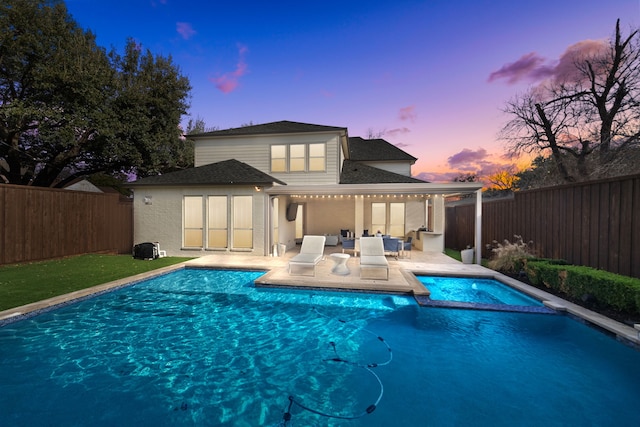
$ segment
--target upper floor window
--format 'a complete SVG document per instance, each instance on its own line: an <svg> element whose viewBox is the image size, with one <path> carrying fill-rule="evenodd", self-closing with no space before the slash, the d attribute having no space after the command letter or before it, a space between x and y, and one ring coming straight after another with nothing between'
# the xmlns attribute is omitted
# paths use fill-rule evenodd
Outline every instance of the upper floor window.
<svg viewBox="0 0 640 427"><path fill-rule="evenodd" d="M303 172L307 171L314 172L322 172L326 171L326 143L312 143L309 144L271 145L271 172Z"/></svg>
<svg viewBox="0 0 640 427"><path fill-rule="evenodd" d="M305 164L306 144L293 144L289 146L290 155L289 168L289 172L305 172Z"/></svg>
<svg viewBox="0 0 640 427"><path fill-rule="evenodd" d="M286 162L287 158L286 154L287 150L287 145L271 145L271 172L287 172L286 166Z"/></svg>
<svg viewBox="0 0 640 427"><path fill-rule="evenodd" d="M317 143L315 144L309 144L309 171L326 171L326 145L323 143Z"/></svg>

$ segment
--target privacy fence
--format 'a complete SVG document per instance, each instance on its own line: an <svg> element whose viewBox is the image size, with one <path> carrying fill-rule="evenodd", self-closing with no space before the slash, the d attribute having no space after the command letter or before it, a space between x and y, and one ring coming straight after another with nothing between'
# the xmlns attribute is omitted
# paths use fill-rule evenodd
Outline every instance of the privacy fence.
<svg viewBox="0 0 640 427"><path fill-rule="evenodd" d="M482 225L483 257L489 257L491 253L485 246L493 241L514 240L514 235L521 235L525 242L532 241L536 256L563 259L575 265L583 265L633 277L640 277L640 174L626 177L520 192L516 192L511 199L484 202L482 208ZM474 241L475 204L446 207L445 246L454 249L463 249Z"/></svg>
<svg viewBox="0 0 640 427"><path fill-rule="evenodd" d="M129 200L122 200L119 194L95 193L13 185L0 185L0 264L16 263L56 258L73 255L89 253L131 253L133 234L133 203Z"/></svg>

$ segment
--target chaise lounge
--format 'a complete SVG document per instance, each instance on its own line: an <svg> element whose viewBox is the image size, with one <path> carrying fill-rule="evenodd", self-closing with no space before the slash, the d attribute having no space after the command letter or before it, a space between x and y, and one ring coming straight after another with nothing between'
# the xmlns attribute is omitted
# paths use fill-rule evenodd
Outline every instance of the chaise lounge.
<svg viewBox="0 0 640 427"><path fill-rule="evenodd" d="M289 274L292 274L294 267L299 270L311 268L312 266L313 276L315 276L315 266L322 260L324 252L325 240L326 240L325 236L304 235L299 254L295 255L289 262Z"/></svg>
<svg viewBox="0 0 640 427"><path fill-rule="evenodd" d="M365 272L368 273L372 270L384 270L385 274L385 280L388 280L389 276L389 265L385 256L385 252L382 237L362 237L360 240L360 277L365 279Z"/></svg>

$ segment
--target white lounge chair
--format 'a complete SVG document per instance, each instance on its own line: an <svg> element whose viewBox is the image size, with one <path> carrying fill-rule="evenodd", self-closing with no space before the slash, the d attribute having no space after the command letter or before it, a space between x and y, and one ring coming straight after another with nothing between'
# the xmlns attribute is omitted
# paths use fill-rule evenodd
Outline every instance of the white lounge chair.
<svg viewBox="0 0 640 427"><path fill-rule="evenodd" d="M388 280L389 276L389 265L385 255L383 240L381 237L360 237L360 277L365 279L364 273L373 270L378 270L383 269L385 273L385 280Z"/></svg>
<svg viewBox="0 0 640 427"><path fill-rule="evenodd" d="M289 274L292 274L293 267L306 268L313 267L313 276L315 276L315 265L322 260L324 252L325 240L325 236L305 235L303 239L299 254L295 255L289 262Z"/></svg>

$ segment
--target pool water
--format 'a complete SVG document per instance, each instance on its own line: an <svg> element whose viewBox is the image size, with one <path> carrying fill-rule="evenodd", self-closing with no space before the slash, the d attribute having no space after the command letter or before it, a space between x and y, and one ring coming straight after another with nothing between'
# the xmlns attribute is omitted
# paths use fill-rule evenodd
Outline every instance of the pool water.
<svg viewBox="0 0 640 427"><path fill-rule="evenodd" d="M251 282L261 273L208 270L181 270L0 328L0 425L23 426L116 426L282 426L292 396L303 406L332 416L364 416L350 421L320 416L295 404L290 407L290 426L390 426L637 425L640 416L634 403L640 401L640 352L565 316L465 310L420 308L409 296L255 289ZM375 411L366 412L377 401Z"/></svg>
<svg viewBox="0 0 640 427"><path fill-rule="evenodd" d="M456 277L424 276L417 276L418 280L431 292L430 298L433 300L441 300L473 303L515 305L522 306L542 306L541 302L522 293L496 280L491 279Z"/></svg>

